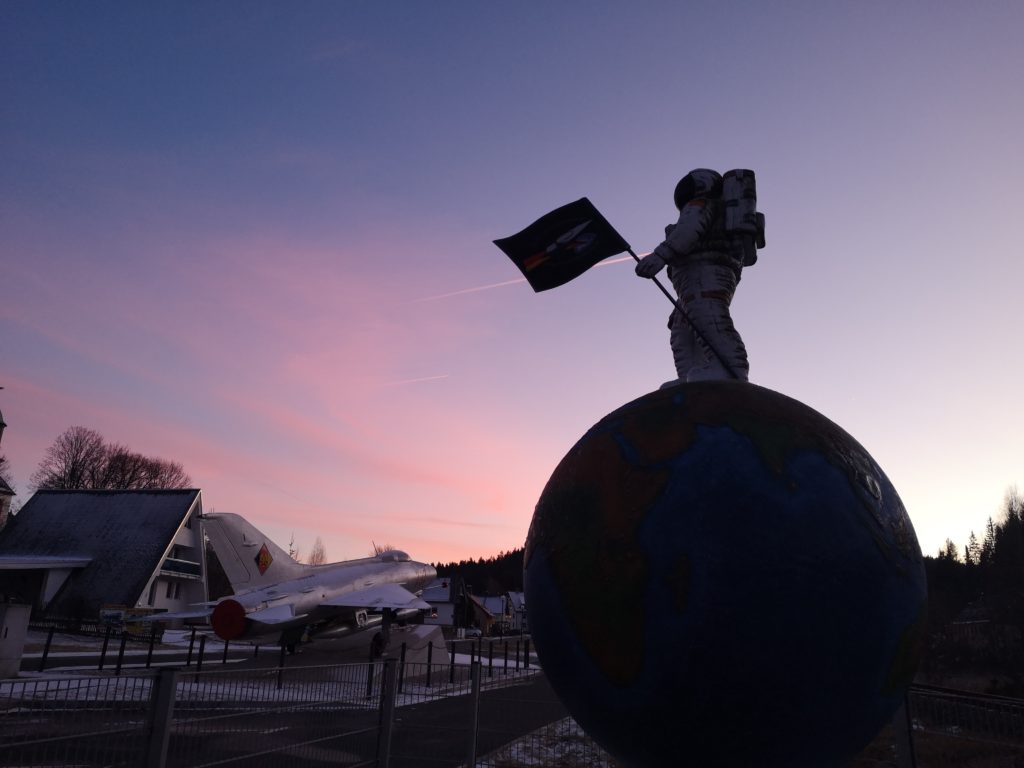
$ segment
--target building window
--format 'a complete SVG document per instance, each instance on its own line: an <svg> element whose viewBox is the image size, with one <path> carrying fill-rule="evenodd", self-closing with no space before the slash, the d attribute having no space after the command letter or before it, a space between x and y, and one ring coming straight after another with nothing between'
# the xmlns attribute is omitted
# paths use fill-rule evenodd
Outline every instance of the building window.
<svg viewBox="0 0 1024 768"><path fill-rule="evenodd" d="M147 602L148 606L154 606L155 602L155 597L157 586L157 581L158 580L154 579L150 586Z"/></svg>
<svg viewBox="0 0 1024 768"><path fill-rule="evenodd" d="M180 594L180 583L176 581L168 581L167 585L166 596L167 599L178 599Z"/></svg>

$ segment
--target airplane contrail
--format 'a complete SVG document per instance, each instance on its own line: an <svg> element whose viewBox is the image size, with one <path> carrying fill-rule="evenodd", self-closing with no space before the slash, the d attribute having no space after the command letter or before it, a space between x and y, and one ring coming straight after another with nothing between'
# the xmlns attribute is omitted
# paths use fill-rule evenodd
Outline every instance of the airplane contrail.
<svg viewBox="0 0 1024 768"><path fill-rule="evenodd" d="M436 295L415 299L410 303L418 303L440 299L471 293L488 290L509 285L526 282L525 278L515 279L496 283L473 287Z"/></svg>
<svg viewBox="0 0 1024 768"><path fill-rule="evenodd" d="M449 378L450 374L444 374L440 375L437 375L387 382L380 385L382 387L389 387L421 382L437 380Z"/></svg>
<svg viewBox="0 0 1024 768"><path fill-rule="evenodd" d="M415 299L409 303L418 303L437 300L472 293L484 291L515 284L527 282L525 278L519 278L510 280L468 288L441 294ZM603 267L633 260L633 256L624 256L603 261L594 266L598 267ZM648 254L640 254L641 258Z"/></svg>

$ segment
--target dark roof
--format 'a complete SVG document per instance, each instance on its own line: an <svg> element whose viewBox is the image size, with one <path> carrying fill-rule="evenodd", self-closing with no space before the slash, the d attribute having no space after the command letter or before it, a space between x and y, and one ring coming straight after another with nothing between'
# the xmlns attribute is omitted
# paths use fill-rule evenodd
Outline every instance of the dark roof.
<svg viewBox="0 0 1024 768"><path fill-rule="evenodd" d="M86 615L97 613L101 605L109 603L132 605L138 600L148 580L201 492L197 489L154 491L38 491L0 533L0 556L30 556L42 558L90 558L91 562L68 581L47 609L55 615Z"/></svg>

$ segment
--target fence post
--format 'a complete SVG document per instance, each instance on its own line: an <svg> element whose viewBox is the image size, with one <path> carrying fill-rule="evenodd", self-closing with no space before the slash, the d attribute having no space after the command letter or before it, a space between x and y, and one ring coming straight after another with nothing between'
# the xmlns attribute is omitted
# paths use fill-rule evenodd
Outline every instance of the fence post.
<svg viewBox="0 0 1024 768"><path fill-rule="evenodd" d="M504 669L503 674L506 675L508 674L508 642L506 639L504 642L503 657L504 655L504 663L503 665Z"/></svg>
<svg viewBox="0 0 1024 768"><path fill-rule="evenodd" d="M427 659L426 682L425 680L426 687L431 687L432 658L433 654L433 642L428 640L427 653Z"/></svg>
<svg viewBox="0 0 1024 768"><path fill-rule="evenodd" d="M897 768L916 768L917 765L913 742L913 734L909 703L909 692L904 697L903 702L894 715L892 722L893 726Z"/></svg>
<svg viewBox="0 0 1024 768"><path fill-rule="evenodd" d="M524 669L529 669L530 665L530 639L526 638L524 641Z"/></svg>
<svg viewBox="0 0 1024 768"><path fill-rule="evenodd" d="M228 660L229 641L225 639L224 644L222 660L222 665L226 665Z"/></svg>
<svg viewBox="0 0 1024 768"><path fill-rule="evenodd" d="M467 759L465 764L471 768L476 765L477 751L477 741L479 721L480 692L481 688L481 665L479 659L471 664L471 677L472 681L470 730L467 747Z"/></svg>
<svg viewBox="0 0 1024 768"><path fill-rule="evenodd" d="M455 658L456 654L454 637L451 644L449 671L449 684L454 684L455 674Z"/></svg>
<svg viewBox="0 0 1024 768"><path fill-rule="evenodd" d="M488 678L493 677L493 640L489 642L489 655L488 662L489 660L488 669Z"/></svg>
<svg viewBox="0 0 1024 768"><path fill-rule="evenodd" d="M110 625L107 625L98 665L99 670L103 669L105 662L105 658L107 651L112 628Z"/></svg>
<svg viewBox="0 0 1024 768"><path fill-rule="evenodd" d="M152 660L157 632L157 623L153 622L151 626L146 664L146 669L150 669Z"/></svg>
<svg viewBox="0 0 1024 768"><path fill-rule="evenodd" d="M191 633L189 647L186 660L186 666L190 666L191 664L197 629L193 626Z"/></svg>
<svg viewBox="0 0 1024 768"><path fill-rule="evenodd" d="M200 639L196 671L195 682L198 683L199 679L199 674L202 669L203 658L205 649L206 635L201 635Z"/></svg>
<svg viewBox="0 0 1024 768"><path fill-rule="evenodd" d="M374 667L374 653L371 643L367 673L366 698L371 698L372 694L375 668Z"/></svg>
<svg viewBox="0 0 1024 768"><path fill-rule="evenodd" d="M162 668L154 678L151 690L149 720L148 725L149 737L145 764L146 768L165 768L167 752L171 728L176 689L178 670L171 668Z"/></svg>
<svg viewBox="0 0 1024 768"><path fill-rule="evenodd" d="M122 629L122 631L118 654L115 671L115 675L120 675L123 663L123 661L127 640L127 636Z"/></svg>
<svg viewBox="0 0 1024 768"><path fill-rule="evenodd" d="M53 636L55 631L55 627L51 626L48 631L39 667L39 672L44 671L51 645Z"/></svg>
<svg viewBox="0 0 1024 768"><path fill-rule="evenodd" d="M388 768L394 720L396 693L396 660L388 657L383 664L380 706L380 723L377 750L377 768Z"/></svg>
<svg viewBox="0 0 1024 768"><path fill-rule="evenodd" d="M280 690L283 685L283 674L286 656L286 646L282 643L280 647L277 680L277 689Z"/></svg>
<svg viewBox="0 0 1024 768"><path fill-rule="evenodd" d="M402 692L404 683L406 656L407 645L404 641L401 645L400 654L400 661L398 677L398 684L397 688L398 692Z"/></svg>

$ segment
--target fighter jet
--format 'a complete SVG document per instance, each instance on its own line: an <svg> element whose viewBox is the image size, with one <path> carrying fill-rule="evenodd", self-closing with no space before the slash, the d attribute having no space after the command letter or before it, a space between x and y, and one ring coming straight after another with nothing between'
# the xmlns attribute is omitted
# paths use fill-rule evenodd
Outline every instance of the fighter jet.
<svg viewBox="0 0 1024 768"><path fill-rule="evenodd" d="M190 617L208 616L214 633L225 641L257 637L276 638L281 645L292 646L304 636L333 636L382 625L381 643L386 646L389 622L413 616L432 607L418 597L424 587L437 577L432 565L412 561L407 553L396 550L385 551L376 556L316 566L299 563L241 516L227 513L210 513L201 516L202 525L236 594L205 604L205 611L189 613ZM186 613L157 615L151 618L185 617Z"/></svg>

